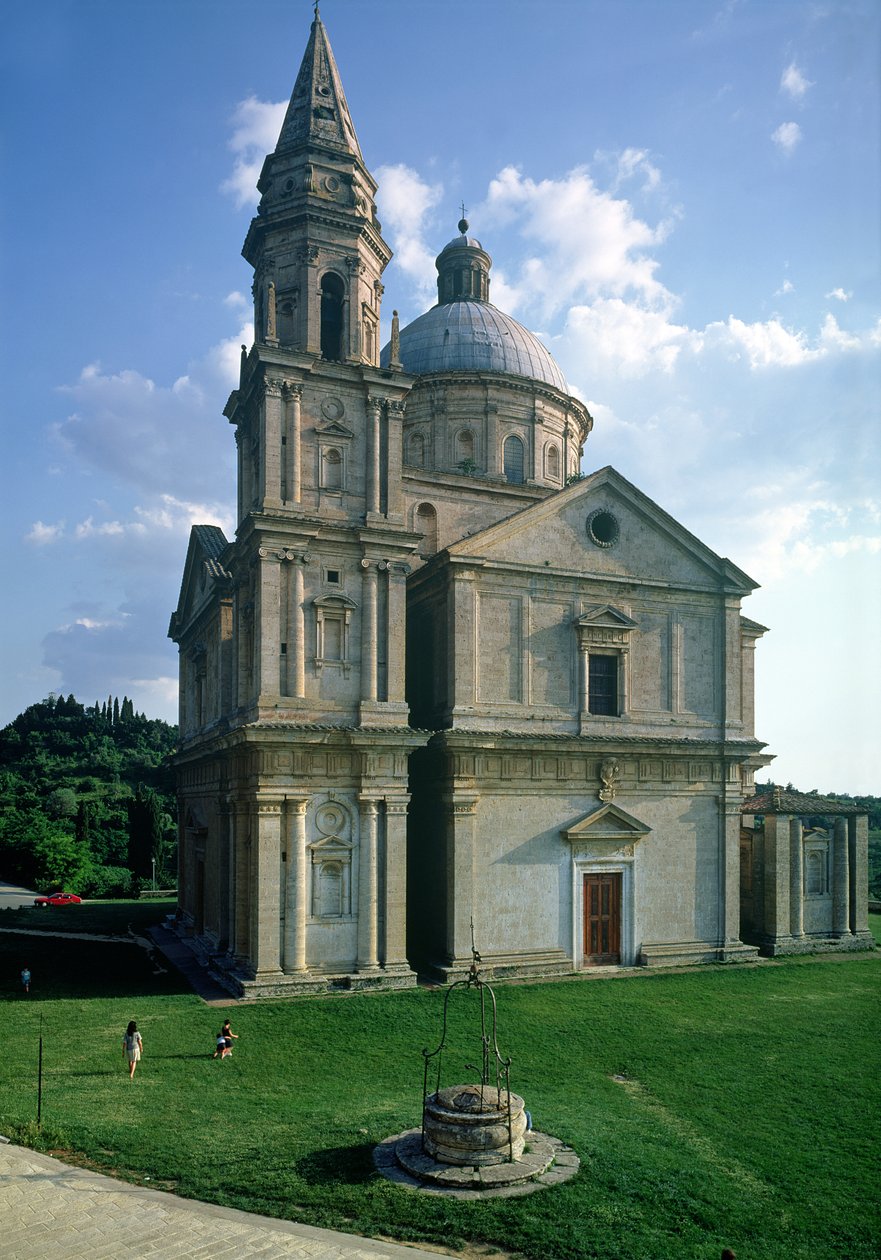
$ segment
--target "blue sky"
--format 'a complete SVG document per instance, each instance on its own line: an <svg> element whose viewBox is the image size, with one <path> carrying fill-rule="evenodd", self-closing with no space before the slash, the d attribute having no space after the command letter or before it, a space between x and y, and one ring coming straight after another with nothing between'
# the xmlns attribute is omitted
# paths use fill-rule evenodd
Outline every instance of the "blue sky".
<svg viewBox="0 0 881 1260"><path fill-rule="evenodd" d="M881 622L881 297L879 257L879 9L873 0L469 0L325 0L322 9L365 158L380 183L380 216L396 257L386 273L385 318L395 306L406 323L433 302L435 254L452 235L464 199L472 229L494 257L492 300L542 336L597 421L585 452L586 471L611 463L697 535L762 583L744 611L773 630L758 645L757 733L779 757L770 774L804 788L880 793L878 626ZM50 0L6 12L0 81L3 119L4 585L7 596L0 723L55 689L88 702L114 692L152 715L176 719L176 654L165 633L177 594L190 523L215 522L232 531L234 439L221 410L234 381L240 342L249 340L249 270L239 253L253 208L256 170L273 141L307 41L313 6L303 0L177 0L138 5L98 0Z"/></svg>

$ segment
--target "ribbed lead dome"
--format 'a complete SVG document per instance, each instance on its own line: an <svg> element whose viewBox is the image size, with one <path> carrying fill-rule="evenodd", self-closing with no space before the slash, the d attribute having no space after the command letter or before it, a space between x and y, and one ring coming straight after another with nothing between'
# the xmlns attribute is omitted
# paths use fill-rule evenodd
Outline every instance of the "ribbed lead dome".
<svg viewBox="0 0 881 1260"><path fill-rule="evenodd" d="M540 381L568 394L565 378L552 356L536 337L512 318L488 302L459 299L432 308L400 331L400 359L405 372L415 375L460 371L482 371L503 373ZM381 354L381 366L388 367L390 358L390 347L386 345Z"/></svg>

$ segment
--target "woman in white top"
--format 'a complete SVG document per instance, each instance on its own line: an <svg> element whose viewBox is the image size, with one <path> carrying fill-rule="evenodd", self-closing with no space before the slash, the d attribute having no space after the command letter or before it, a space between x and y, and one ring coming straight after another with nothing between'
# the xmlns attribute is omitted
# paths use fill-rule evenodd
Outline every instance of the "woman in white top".
<svg viewBox="0 0 881 1260"><path fill-rule="evenodd" d="M128 1060L130 1079L133 1079L137 1063L140 1059L143 1047L142 1038L136 1023L133 1019L129 1024L122 1040L123 1051Z"/></svg>

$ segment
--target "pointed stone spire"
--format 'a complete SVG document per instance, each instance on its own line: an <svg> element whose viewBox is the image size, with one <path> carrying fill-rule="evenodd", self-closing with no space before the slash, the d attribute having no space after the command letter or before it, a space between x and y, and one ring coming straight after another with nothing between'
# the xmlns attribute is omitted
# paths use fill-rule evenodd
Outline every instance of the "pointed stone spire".
<svg viewBox="0 0 881 1260"><path fill-rule="evenodd" d="M329 40L316 6L316 12L307 46L281 130L275 152L279 154L303 146L324 146L348 152L363 162L362 156Z"/></svg>

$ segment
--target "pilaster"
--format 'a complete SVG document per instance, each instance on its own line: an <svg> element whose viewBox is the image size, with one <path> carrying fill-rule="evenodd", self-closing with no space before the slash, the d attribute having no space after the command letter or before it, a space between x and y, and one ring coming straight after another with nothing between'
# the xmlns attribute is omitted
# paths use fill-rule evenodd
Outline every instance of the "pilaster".
<svg viewBox="0 0 881 1260"><path fill-rule="evenodd" d="M285 417L284 470L285 496L286 501L296 504L300 503L302 474L301 469L302 456L301 447L301 411L302 385L289 382L284 385Z"/></svg>
<svg viewBox="0 0 881 1260"><path fill-rule="evenodd" d="M447 844L446 861L447 909L446 949L449 963L462 962L470 959L472 943L472 920L478 939L480 935L480 909L475 904L475 837L478 796L453 796L448 803Z"/></svg>
<svg viewBox="0 0 881 1260"><path fill-rule="evenodd" d="M407 870L406 829L409 796L386 798L385 809L386 828L385 845L385 876L384 880L385 902L384 912L385 936L383 961L385 969L409 970L406 954L406 874Z"/></svg>
<svg viewBox="0 0 881 1260"><path fill-rule="evenodd" d="M790 818L790 932L792 936L800 938L804 936L803 866L803 830L800 818Z"/></svg>
<svg viewBox="0 0 881 1260"><path fill-rule="evenodd" d="M278 378L266 376L263 383L263 483L260 489L260 497L264 507L271 509L281 508L282 408L282 381Z"/></svg>
<svg viewBox="0 0 881 1260"><path fill-rule="evenodd" d="M285 809L287 827L286 848L285 928L284 932L283 969L286 974L306 972L307 865L306 840L306 816L308 800L300 798L286 798Z"/></svg>
<svg viewBox="0 0 881 1260"><path fill-rule="evenodd" d="M358 945L357 968L359 972L377 970L378 966L377 912L378 908L377 853L378 805L374 798L360 797L360 838L358 904Z"/></svg>
<svg viewBox="0 0 881 1260"><path fill-rule="evenodd" d="M847 818L850 874L850 924L852 933L870 938L870 931L868 921L868 818L866 814Z"/></svg>
<svg viewBox="0 0 881 1260"><path fill-rule="evenodd" d="M833 846L832 901L832 931L834 936L843 937L850 934L850 870L847 825L844 817L835 818Z"/></svg>
<svg viewBox="0 0 881 1260"><path fill-rule="evenodd" d="M377 698L377 599L378 575L375 563L366 558L361 560L362 576L361 647L361 700L367 702L375 702Z"/></svg>
<svg viewBox="0 0 881 1260"><path fill-rule="evenodd" d="M258 624L259 652L257 664L258 675L257 692L261 703L274 702L278 697L280 685L280 562L278 556L262 546L258 551L259 574L258 597Z"/></svg>
<svg viewBox="0 0 881 1260"><path fill-rule="evenodd" d="M254 882L251 892L252 923L251 959L257 976L280 973L280 856L282 800L262 798L256 802L256 835L253 845L253 860Z"/></svg>
<svg viewBox="0 0 881 1260"><path fill-rule="evenodd" d="M765 935L773 942L789 936L790 922L790 818L784 815L768 814L765 818L764 841L764 923Z"/></svg>

